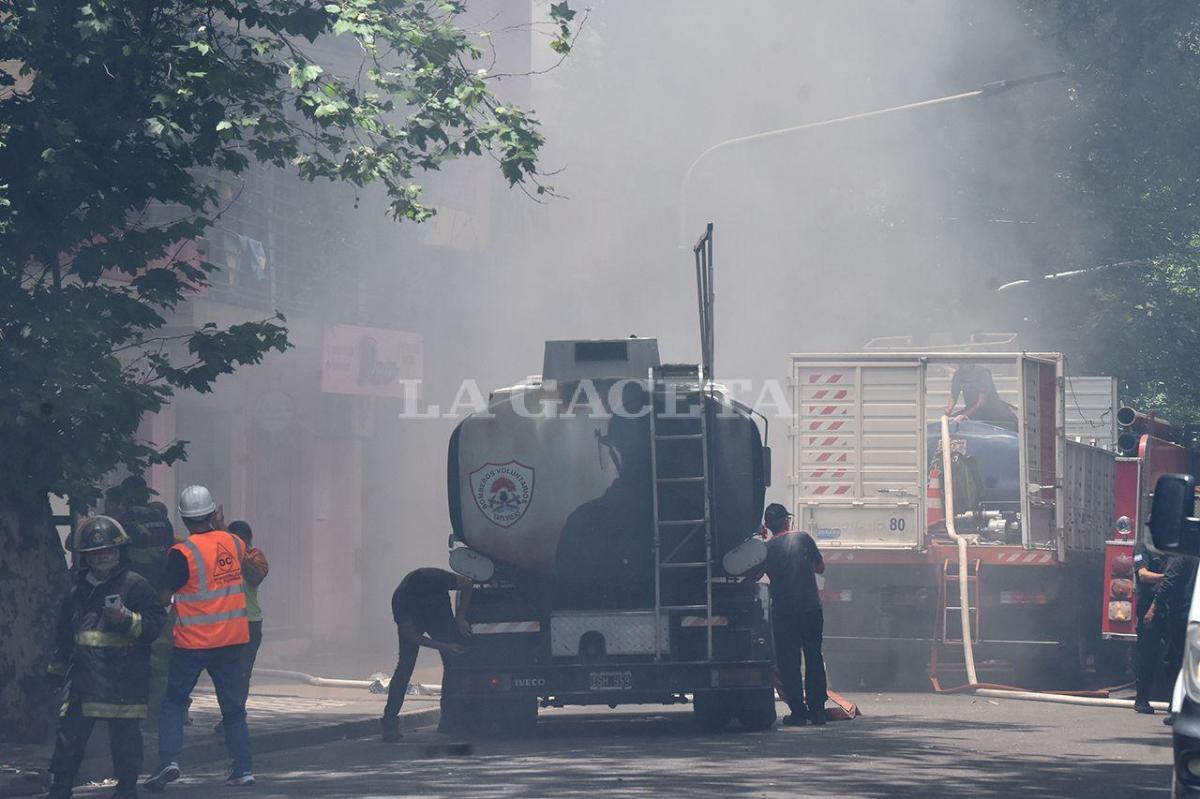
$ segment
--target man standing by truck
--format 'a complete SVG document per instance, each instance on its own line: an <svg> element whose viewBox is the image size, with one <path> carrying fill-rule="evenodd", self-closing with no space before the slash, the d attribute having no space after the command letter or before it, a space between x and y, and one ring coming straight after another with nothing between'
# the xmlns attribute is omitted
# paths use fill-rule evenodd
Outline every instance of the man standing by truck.
<svg viewBox="0 0 1200 799"><path fill-rule="evenodd" d="M777 665L784 694L791 712L781 722L786 726L821 725L825 724L826 675L822 652L823 614L815 575L824 573L824 562L816 543L808 533L790 530L791 515L782 504L772 503L765 509L764 522L772 534L767 543L767 556L764 569L770 581L771 616Z"/></svg>
<svg viewBox="0 0 1200 799"><path fill-rule="evenodd" d="M1136 546L1133 560L1136 585L1137 628L1136 693L1134 711L1147 715L1155 713L1150 703L1159 674L1162 670L1162 647L1164 635L1164 625L1161 618L1157 618L1151 613L1156 591L1163 578L1164 559L1140 542Z"/></svg>
<svg viewBox="0 0 1200 799"><path fill-rule="evenodd" d="M1163 576L1156 589L1154 601L1144 619L1147 624L1165 616L1166 658L1168 680L1173 682L1177 677L1182 666L1186 641L1186 635L1191 601L1197 575L1197 559L1192 556L1176 554L1168 558ZM1168 724L1173 723L1173 714L1169 714L1163 723Z"/></svg>
<svg viewBox="0 0 1200 799"><path fill-rule="evenodd" d="M398 633L399 643L398 663L389 685L388 698L381 721L382 736L385 743L401 740L399 716L408 684L413 672L420 647L425 646L439 651L445 669L447 657L464 653L464 642L471 634L467 616L474 584L466 578L438 568L419 568L409 573L401 582L392 595L392 610ZM443 720L447 714L447 687L443 679L442 704ZM451 613L449 591L459 591L455 611Z"/></svg>

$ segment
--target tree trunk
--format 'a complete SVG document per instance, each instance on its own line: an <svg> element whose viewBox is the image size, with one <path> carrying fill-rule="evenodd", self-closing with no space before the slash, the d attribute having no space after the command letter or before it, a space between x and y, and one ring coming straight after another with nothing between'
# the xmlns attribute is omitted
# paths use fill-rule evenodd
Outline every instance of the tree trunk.
<svg viewBox="0 0 1200 799"><path fill-rule="evenodd" d="M0 497L0 643L0 719L8 720L0 726L0 739L23 742L43 741L54 729L58 713L58 697L48 690L44 677L53 646L54 622L58 606L69 584L66 563L47 498L24 506Z"/></svg>

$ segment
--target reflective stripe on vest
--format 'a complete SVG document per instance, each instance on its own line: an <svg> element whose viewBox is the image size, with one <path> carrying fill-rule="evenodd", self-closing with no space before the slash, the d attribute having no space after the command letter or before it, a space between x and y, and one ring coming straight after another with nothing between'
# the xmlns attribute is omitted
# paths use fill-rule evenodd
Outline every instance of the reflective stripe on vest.
<svg viewBox="0 0 1200 799"><path fill-rule="evenodd" d="M250 639L241 565L246 549L240 538L221 530L196 534L172 547L186 558L189 569L188 581L175 595L176 621L173 634L175 646L186 649L209 649L245 643Z"/></svg>

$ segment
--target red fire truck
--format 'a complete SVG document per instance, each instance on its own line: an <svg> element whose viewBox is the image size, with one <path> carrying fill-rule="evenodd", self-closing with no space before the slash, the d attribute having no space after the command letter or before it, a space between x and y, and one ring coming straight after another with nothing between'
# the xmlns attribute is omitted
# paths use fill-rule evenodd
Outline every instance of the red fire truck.
<svg viewBox="0 0 1200 799"><path fill-rule="evenodd" d="M1115 676L1123 672L1128 655L1128 643L1136 641L1136 621L1139 610L1136 606L1135 576L1133 572L1133 551L1139 535L1148 519L1154 487L1160 475L1172 473L1196 474L1200 465L1200 452L1192 445L1190 432L1150 415L1140 413L1129 407L1121 407L1116 416L1121 432L1117 439L1115 510L1115 519L1110 540L1105 543L1104 577L1101 588L1101 636L1106 641L1096 665Z"/></svg>
<svg viewBox="0 0 1200 799"><path fill-rule="evenodd" d="M1108 379L1108 408L1097 408L1097 427L1109 426L1107 434L1079 433L1080 389L1066 374L1065 357L1053 353L887 351L849 354L794 355L792 359L792 499L798 526L815 534L828 566L823 587L828 653L835 682L852 682L847 673L884 686L906 669L918 676L930 664L961 664L961 602L967 604L976 660L983 679L1072 686L1091 659L1102 657L1100 590L1124 561L1108 551L1119 514L1139 518L1136 511L1116 512L1117 459L1110 442L1114 437L1115 393ZM946 532L942 497L953 492L956 531L968 538L966 586L960 586L957 550ZM991 413L964 417L963 394L992 394ZM943 474L941 419L950 410L951 474ZM1161 471L1178 470L1177 462L1158 455ZM1131 523L1129 540L1117 539L1127 553L1135 529Z"/></svg>

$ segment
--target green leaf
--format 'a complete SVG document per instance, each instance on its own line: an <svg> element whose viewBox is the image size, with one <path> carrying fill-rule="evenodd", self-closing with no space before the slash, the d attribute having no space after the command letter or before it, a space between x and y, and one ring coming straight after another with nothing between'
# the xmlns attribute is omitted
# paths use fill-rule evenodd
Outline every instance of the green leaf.
<svg viewBox="0 0 1200 799"><path fill-rule="evenodd" d="M557 3L551 3L550 12L551 19L557 22L569 22L576 16L576 12L570 8L569 2L565 1Z"/></svg>

